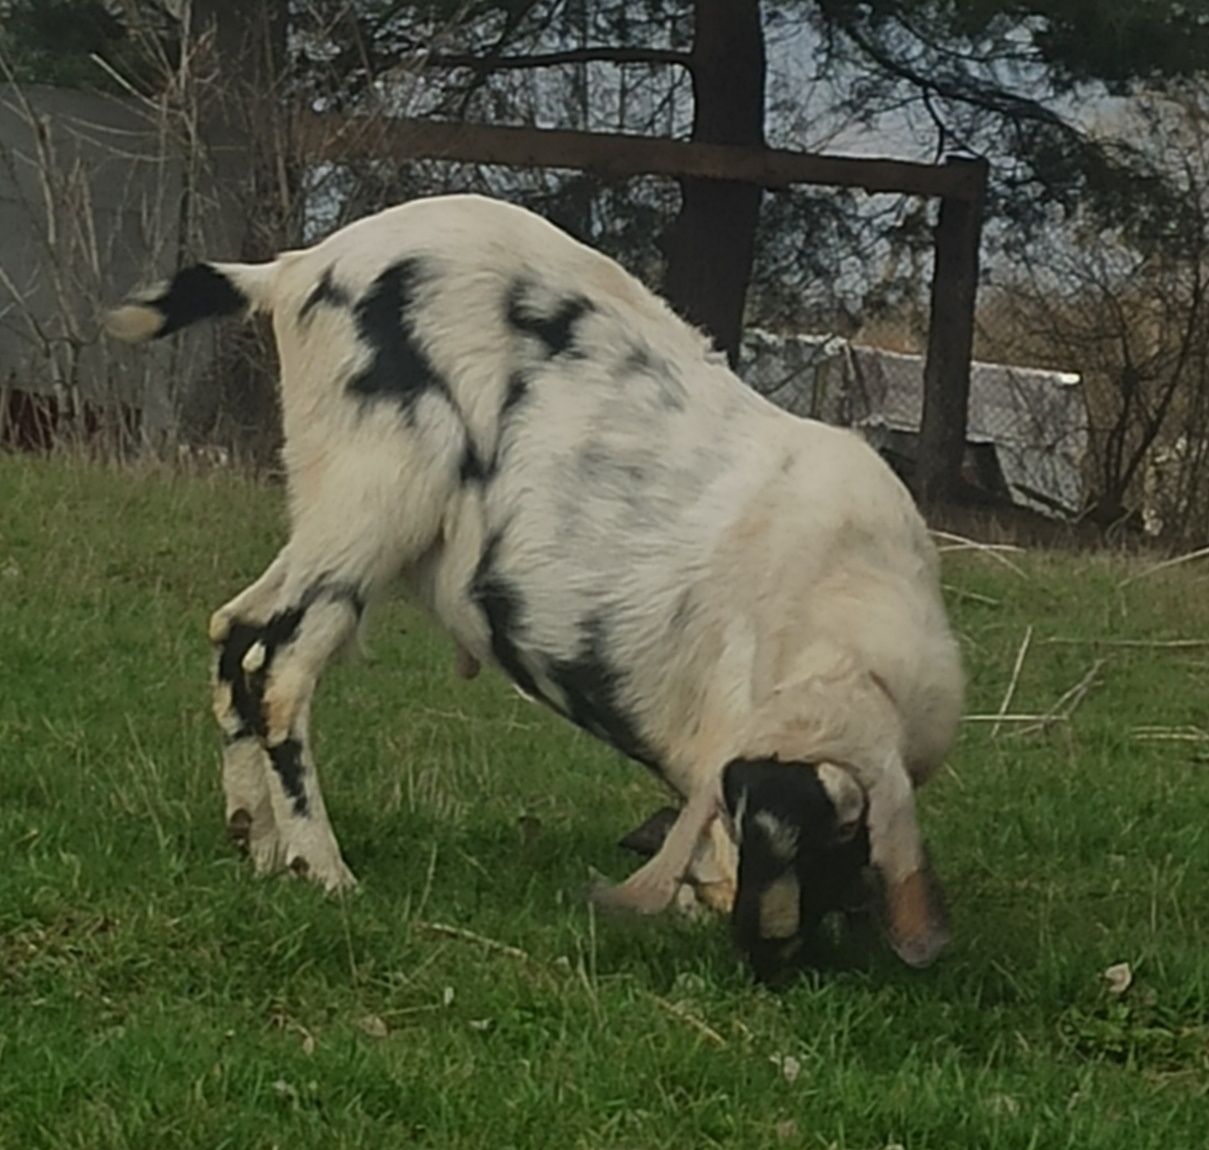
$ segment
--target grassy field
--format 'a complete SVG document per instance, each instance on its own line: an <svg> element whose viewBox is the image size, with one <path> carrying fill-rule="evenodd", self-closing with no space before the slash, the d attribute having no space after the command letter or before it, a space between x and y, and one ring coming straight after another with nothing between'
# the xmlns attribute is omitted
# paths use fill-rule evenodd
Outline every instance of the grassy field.
<svg viewBox="0 0 1209 1150"><path fill-rule="evenodd" d="M0 457L0 1147L491 1147L760 1148L1202 1147L1209 1108L1209 744L1138 738L1138 726L1209 726L1209 648L1121 646L1120 639L1209 639L1209 577L1191 565L1117 589L1129 569L1104 558L1020 557L1021 575L983 556L947 555L945 579L972 675L971 714L997 711L1027 628L1033 627L1011 711L1044 712L1103 659L1093 684L1066 721L1039 733L973 721L922 803L935 861L949 893L956 942L935 969L912 973L883 953L775 994L752 986L718 922L595 920L581 898L592 866L619 877L634 863L613 844L662 799L646 774L515 696L495 675L457 681L450 647L402 605L382 612L367 659L338 666L325 682L316 719L318 757L333 821L364 891L341 903L289 879L255 880L225 843L204 639L207 613L257 573L283 538L281 495L230 477L188 478ZM1133 985L1113 995L1101 975L1119 961L1132 964Z"/></svg>

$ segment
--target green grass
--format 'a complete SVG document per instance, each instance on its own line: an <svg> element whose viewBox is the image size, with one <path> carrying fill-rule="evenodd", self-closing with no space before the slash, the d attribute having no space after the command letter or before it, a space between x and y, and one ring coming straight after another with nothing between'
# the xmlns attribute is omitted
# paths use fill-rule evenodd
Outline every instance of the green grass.
<svg viewBox="0 0 1209 1150"><path fill-rule="evenodd" d="M662 799L644 773L515 696L495 675L457 681L450 646L400 604L382 612L368 658L336 667L326 680L316 714L317 752L334 824L364 891L341 903L293 880L255 880L224 843L216 736L208 713L205 626L209 611L257 574L283 538L281 494L226 476L194 478L0 457L0 1147L623 1147L1018 1148L1203 1146L1209 1103L1209 769L1193 743L1137 741L1134 726L1207 724L1209 648L1153 650L1046 642L1055 637L1209 638L1209 580L1192 565L1116 590L1125 568L1108 558L1026 557L1024 578L983 557L946 557L946 584L995 601L952 595L972 679L971 713L997 709L1026 626L1035 627L1012 710L1045 710L1104 656L1098 683L1064 727L1024 736L969 723L948 766L922 796L929 840L952 907L955 945L932 971L911 973L885 954L772 994L752 985L719 923L595 921L582 899L590 865L619 877L634 864L613 843ZM1100 974L1119 960L1133 964L1134 985L1113 998ZM432 922L452 925L524 953L432 933Z"/></svg>

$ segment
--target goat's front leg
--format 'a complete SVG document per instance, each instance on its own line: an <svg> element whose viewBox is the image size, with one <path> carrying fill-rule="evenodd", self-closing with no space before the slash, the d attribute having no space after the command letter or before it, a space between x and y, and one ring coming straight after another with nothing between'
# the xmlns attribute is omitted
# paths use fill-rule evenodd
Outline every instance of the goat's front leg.
<svg viewBox="0 0 1209 1150"><path fill-rule="evenodd" d="M621 884L598 886L592 893L592 900L601 908L634 911L644 914L655 914L663 911L671 904L692 863L700 841L716 817L719 809L719 797L716 786L706 783L689 797L655 855Z"/></svg>
<svg viewBox="0 0 1209 1150"><path fill-rule="evenodd" d="M699 903L717 913L729 915L732 910L737 888L738 850L725 819L717 818L711 823L699 842L686 874L684 887L693 897L689 904ZM649 858L656 854L676 820L676 808L665 807L623 838L618 845Z"/></svg>

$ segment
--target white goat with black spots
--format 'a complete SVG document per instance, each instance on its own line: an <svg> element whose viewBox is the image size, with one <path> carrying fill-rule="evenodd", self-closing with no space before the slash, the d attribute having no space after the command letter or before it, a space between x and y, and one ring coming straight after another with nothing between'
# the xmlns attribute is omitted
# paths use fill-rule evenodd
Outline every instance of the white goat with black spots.
<svg viewBox="0 0 1209 1150"><path fill-rule="evenodd" d="M523 209L471 195L415 200L345 227L321 243L262 265L202 263L110 313L110 332L131 341L167 335L198 319L253 310L271 312L279 354L291 538L261 577L212 616L215 711L223 733L227 823L263 872L285 865L334 889L353 883L327 819L307 736L311 697L325 664L354 634L365 606L398 582L437 618L465 654L464 668L492 661L522 690L655 771L685 802L657 855L621 885L597 893L602 902L654 912L669 904L693 857L714 851L742 945L772 961L788 952L817 909L812 892L859 835L882 882L891 943L908 963L927 963L947 936L917 825L913 790L941 761L954 735L963 693L959 658L940 599L935 551L906 489L857 435L785 414L742 384L701 335L616 264Z"/></svg>

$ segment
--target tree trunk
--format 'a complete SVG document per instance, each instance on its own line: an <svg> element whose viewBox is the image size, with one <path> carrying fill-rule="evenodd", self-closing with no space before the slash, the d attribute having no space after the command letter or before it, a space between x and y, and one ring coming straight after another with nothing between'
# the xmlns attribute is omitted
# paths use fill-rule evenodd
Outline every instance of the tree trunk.
<svg viewBox="0 0 1209 1150"><path fill-rule="evenodd" d="M945 198L942 202L935 234L935 255L919 449L914 475L915 494L921 505L958 501L962 486L961 472L967 437L970 375L986 170L986 161L950 159L946 165L975 165L979 176L976 193L971 199Z"/></svg>
<svg viewBox="0 0 1209 1150"><path fill-rule="evenodd" d="M681 181L682 208L664 241L668 260L664 289L671 303L682 316L704 329L735 364L742 335L744 303L753 259L755 235L763 189L750 183L688 179ZM695 0L695 32L691 63L694 97L693 140L708 143L760 146L764 143L765 48L758 0Z"/></svg>
<svg viewBox="0 0 1209 1150"><path fill-rule="evenodd" d="M286 61L287 5L270 0L193 0L193 34L210 39L215 78L204 86L207 96L199 109L200 129L209 158L204 197L216 209L206 231L206 250L192 256L257 262L271 258L295 241L296 182L288 153L288 124L279 120ZM259 466L273 462L280 444L275 358L266 325L225 323L216 342L216 355L187 413L194 434L232 446L241 456Z"/></svg>

